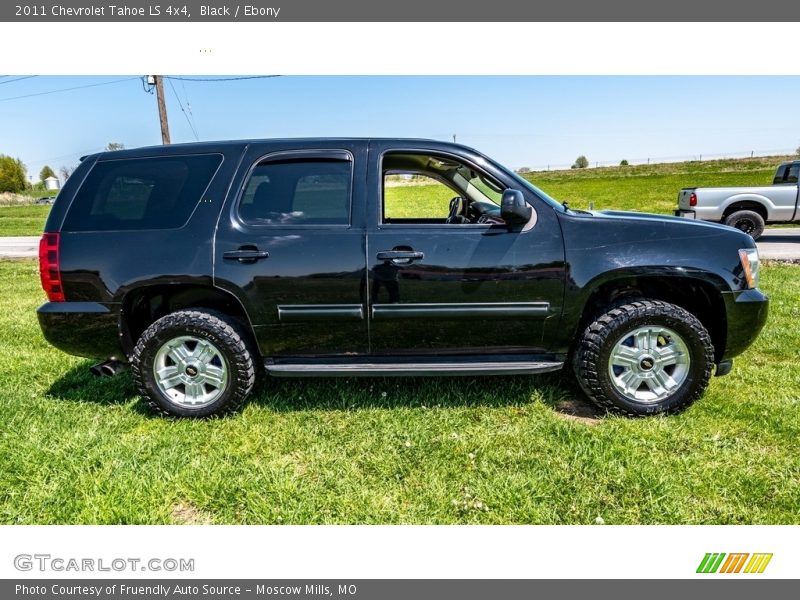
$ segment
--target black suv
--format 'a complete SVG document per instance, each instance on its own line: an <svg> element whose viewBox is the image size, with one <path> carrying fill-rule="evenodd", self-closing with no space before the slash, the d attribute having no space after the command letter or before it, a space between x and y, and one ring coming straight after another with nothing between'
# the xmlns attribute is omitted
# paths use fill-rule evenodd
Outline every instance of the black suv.
<svg viewBox="0 0 800 600"><path fill-rule="evenodd" d="M49 215L40 248L40 273L49 301L37 310L46 339L68 353L105 360L92 370L110 375L130 364L137 387L154 411L197 418L235 411L248 397L260 372L275 376L440 375L524 374L554 371L569 363L587 396L603 408L633 416L681 411L702 394L715 367L717 376L727 374L734 358L751 344L767 320L767 298L757 289L759 260L752 238L727 226L638 213L577 211L559 203L521 177L468 147L426 140L382 139L300 139L196 143L110 152L87 156L65 185Z"/></svg>

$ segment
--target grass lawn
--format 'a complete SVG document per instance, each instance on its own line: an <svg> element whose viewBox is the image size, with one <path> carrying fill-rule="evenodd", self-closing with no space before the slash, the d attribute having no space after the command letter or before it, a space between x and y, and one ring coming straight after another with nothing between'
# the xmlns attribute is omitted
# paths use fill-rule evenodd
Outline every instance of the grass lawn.
<svg viewBox="0 0 800 600"><path fill-rule="evenodd" d="M568 201L572 207L587 209L592 202L595 210L614 209L669 214L676 208L678 191L685 187L702 187L771 185L777 164L791 157L762 157L751 159L736 159L699 162L670 163L606 168L535 172L524 176L558 201Z"/></svg>
<svg viewBox="0 0 800 600"><path fill-rule="evenodd" d="M424 379L270 380L239 415L213 422L175 421L150 416L136 399L129 373L114 379L96 379L88 373L89 361L64 355L44 342L33 312L42 300L35 261L0 261L0 348L0 523L595 523L599 516L606 523L800 523L800 367L800 266L772 265L763 270L763 287L772 297L770 322L755 346L737 360L731 375L713 381L706 396L680 416L633 420L592 414L570 381L557 374L537 377Z"/></svg>
<svg viewBox="0 0 800 600"><path fill-rule="evenodd" d="M669 214L677 207L677 195L681 188L692 187L770 185L777 165L790 157L763 157L751 159L725 160L660 164L590 169L575 169L563 171L544 171L525 174L526 178L557 200L566 201L574 208L589 208L590 202L597 211L610 209ZM399 218L414 216L419 217L447 217L450 199L456 194L442 185L398 185L386 188L387 215Z"/></svg>
<svg viewBox="0 0 800 600"><path fill-rule="evenodd" d="M19 206L0 206L0 236L38 236L42 233L45 221L51 207L48 205L23 205Z"/></svg>

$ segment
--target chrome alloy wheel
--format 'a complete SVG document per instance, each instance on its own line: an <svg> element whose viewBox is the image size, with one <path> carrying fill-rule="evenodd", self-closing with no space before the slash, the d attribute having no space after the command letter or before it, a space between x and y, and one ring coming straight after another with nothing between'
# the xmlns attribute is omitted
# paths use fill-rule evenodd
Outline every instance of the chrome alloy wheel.
<svg viewBox="0 0 800 600"><path fill-rule="evenodd" d="M179 406L199 408L212 403L225 391L228 383L228 366L222 354L212 343L207 340L191 336L181 336L170 340L161 346L156 355L153 365L154 379L159 389L169 401Z"/></svg>
<svg viewBox="0 0 800 600"><path fill-rule="evenodd" d="M608 368L612 386L628 400L643 403L659 402L674 393L687 379L690 368L690 357L687 345L681 337L671 329L660 326L643 326L623 335L613 348L609 357Z"/></svg>

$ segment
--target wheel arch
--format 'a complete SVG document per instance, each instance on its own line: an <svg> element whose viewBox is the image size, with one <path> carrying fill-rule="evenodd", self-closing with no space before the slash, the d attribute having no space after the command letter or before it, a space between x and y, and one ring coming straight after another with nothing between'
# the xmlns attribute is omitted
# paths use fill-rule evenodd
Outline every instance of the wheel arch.
<svg viewBox="0 0 800 600"><path fill-rule="evenodd" d="M659 300L680 306L696 316L708 331L714 345L715 361L721 360L725 350L727 339L727 319L726 308L722 292L725 287L724 280L710 273L696 274L692 276L658 273L629 273L621 272L612 277L599 278L587 286L588 291L581 316L572 338L571 354L578 342L582 332L595 320L610 309L636 299Z"/></svg>
<svg viewBox="0 0 800 600"><path fill-rule="evenodd" d="M750 210L760 215L766 223L768 217L770 208L767 204L768 202L762 197L756 195L751 197L737 197L723 208L722 219L723 221L735 212L742 210Z"/></svg>
<svg viewBox="0 0 800 600"><path fill-rule="evenodd" d="M120 328L121 344L126 355L129 355L141 335L149 325L169 313L187 309L209 309L221 312L240 321L248 334L255 340L253 329L248 313L238 298L232 293L210 285L183 283L179 284L156 284L141 286L128 291L122 299L120 315Z"/></svg>

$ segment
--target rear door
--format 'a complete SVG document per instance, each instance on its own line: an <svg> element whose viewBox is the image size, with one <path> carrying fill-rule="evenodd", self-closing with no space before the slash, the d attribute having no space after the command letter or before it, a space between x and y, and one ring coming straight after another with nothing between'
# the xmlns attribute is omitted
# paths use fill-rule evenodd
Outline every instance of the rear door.
<svg viewBox="0 0 800 600"><path fill-rule="evenodd" d="M244 305L251 319L263 356L305 356L356 355L368 352L367 324L364 300L365 276L365 225L364 216L365 142L324 142L276 148L273 144L254 144L247 149L239 174L235 179L219 221L215 245L215 284L234 293Z"/></svg>

